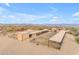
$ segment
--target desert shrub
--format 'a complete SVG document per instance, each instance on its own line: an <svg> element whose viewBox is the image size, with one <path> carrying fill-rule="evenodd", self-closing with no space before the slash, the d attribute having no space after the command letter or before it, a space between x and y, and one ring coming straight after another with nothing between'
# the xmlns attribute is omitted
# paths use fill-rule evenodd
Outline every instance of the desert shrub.
<svg viewBox="0 0 79 59"><path fill-rule="evenodd" d="M76 37L75 39L78 44L79 44L79 37Z"/></svg>

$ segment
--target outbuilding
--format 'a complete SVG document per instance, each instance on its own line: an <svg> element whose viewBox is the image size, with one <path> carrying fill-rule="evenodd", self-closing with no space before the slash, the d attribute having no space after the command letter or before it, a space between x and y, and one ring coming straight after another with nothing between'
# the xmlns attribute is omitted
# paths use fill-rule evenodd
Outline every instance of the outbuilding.
<svg viewBox="0 0 79 59"><path fill-rule="evenodd" d="M62 30L60 31L55 35L51 37L48 41L48 46L49 46L60 49L62 43L65 35L66 31Z"/></svg>
<svg viewBox="0 0 79 59"><path fill-rule="evenodd" d="M45 29L43 30L36 30L38 31L34 30L29 30L21 32L18 32L17 35L17 39L20 40L25 40L31 38L35 38L40 35L49 31L50 30Z"/></svg>
<svg viewBox="0 0 79 59"><path fill-rule="evenodd" d="M25 40L31 38L33 36L31 32L34 32L34 30L26 30L28 31L18 32L17 35L17 39L20 40Z"/></svg>

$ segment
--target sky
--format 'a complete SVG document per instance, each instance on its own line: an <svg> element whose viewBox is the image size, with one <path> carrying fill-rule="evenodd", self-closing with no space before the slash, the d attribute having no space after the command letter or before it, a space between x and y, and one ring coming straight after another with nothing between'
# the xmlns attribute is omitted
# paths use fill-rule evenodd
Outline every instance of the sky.
<svg viewBox="0 0 79 59"><path fill-rule="evenodd" d="M5 24L79 24L79 3L0 3L0 23Z"/></svg>

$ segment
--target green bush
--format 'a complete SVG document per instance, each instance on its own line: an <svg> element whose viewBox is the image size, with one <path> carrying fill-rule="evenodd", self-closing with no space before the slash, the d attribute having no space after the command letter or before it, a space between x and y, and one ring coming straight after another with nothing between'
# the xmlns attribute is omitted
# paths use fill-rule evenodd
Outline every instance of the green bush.
<svg viewBox="0 0 79 59"><path fill-rule="evenodd" d="M79 37L78 37L76 38L75 38L77 43L79 44Z"/></svg>

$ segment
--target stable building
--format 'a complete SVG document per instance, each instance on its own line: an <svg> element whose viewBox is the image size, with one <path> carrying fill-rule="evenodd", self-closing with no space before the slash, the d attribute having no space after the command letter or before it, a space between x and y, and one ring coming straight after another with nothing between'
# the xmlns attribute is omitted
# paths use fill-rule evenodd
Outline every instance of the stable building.
<svg viewBox="0 0 79 59"><path fill-rule="evenodd" d="M17 35L17 39L23 41L21 40L25 40L31 38L32 36L31 32L34 32L34 30L26 30L28 31L18 32Z"/></svg>
<svg viewBox="0 0 79 59"><path fill-rule="evenodd" d="M49 47L53 47L59 49L60 49L64 38L65 37L66 31L62 30L60 31L55 35L51 37L48 41L48 45Z"/></svg>
<svg viewBox="0 0 79 59"><path fill-rule="evenodd" d="M18 32L17 35L17 39L23 41L21 40L25 40L31 38L35 38L40 35L49 31L50 30L45 29L43 30L36 31L34 30L29 30L21 32Z"/></svg>

